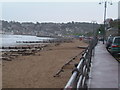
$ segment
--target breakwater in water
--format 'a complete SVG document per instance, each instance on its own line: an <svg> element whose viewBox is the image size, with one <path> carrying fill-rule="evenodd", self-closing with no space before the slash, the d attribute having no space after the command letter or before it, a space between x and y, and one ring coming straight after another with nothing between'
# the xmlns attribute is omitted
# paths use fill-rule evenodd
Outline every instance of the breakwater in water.
<svg viewBox="0 0 120 90"><path fill-rule="evenodd" d="M2 49L2 55L1 59L4 60L10 61L18 56L19 56L23 55L22 56L26 55L24 56L29 55L34 55L38 52L44 50L45 47L48 47L52 45L57 46L61 43L68 43L72 42L72 39L52 39L54 40L49 40L47 41L43 44L39 44L27 45L13 46L5 47L1 47L0 49Z"/></svg>
<svg viewBox="0 0 120 90"><path fill-rule="evenodd" d="M14 46L20 45L24 45L27 44L22 42L31 42L31 41L33 42L29 44L31 44L34 42L32 41L37 42L44 41L53 39L54 38L45 37L41 37L26 35L10 35L4 34L0 34L0 45L5 47ZM19 44L19 42L20 42L20 43Z"/></svg>
<svg viewBox="0 0 120 90"><path fill-rule="evenodd" d="M24 45L10 46L1 46L0 49L31 49L30 45L34 44L32 45L37 44L39 45L40 44L45 44L56 43L57 44L66 42L67 43L72 42L72 39L50 39L52 40L48 39L50 40L37 41L16 41L16 43L22 43L26 45ZM35 47L33 48L37 48L39 47Z"/></svg>

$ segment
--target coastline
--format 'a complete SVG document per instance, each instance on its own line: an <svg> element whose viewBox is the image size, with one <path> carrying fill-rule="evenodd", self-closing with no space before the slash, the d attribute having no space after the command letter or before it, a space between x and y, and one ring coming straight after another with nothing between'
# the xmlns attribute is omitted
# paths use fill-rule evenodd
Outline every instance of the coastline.
<svg viewBox="0 0 120 90"><path fill-rule="evenodd" d="M52 43L39 50L38 51L36 47L35 52L29 55L24 55L12 56L15 57L10 59L13 59L9 61L3 60L3 65L2 69L3 77L3 88L64 88L65 85L69 78L71 74L71 72L74 67L74 63L76 63L79 62L79 58L81 55L77 58L76 57L75 62L74 61L69 64L71 65L66 66L64 72L63 71L60 75L60 77L53 77L56 73L62 66L63 65L73 57L77 55L85 49L80 49L76 47L81 46L87 46L87 44L82 41L76 40L72 41L74 42L55 43ZM35 46L37 47L36 44Z"/></svg>
<svg viewBox="0 0 120 90"><path fill-rule="evenodd" d="M1 42L0 43L1 47L9 47L9 46L13 47L21 45L21 46L24 45L38 44L43 42L44 41L52 40L52 38L44 37L40 37L29 35L13 35L7 34L9 35L5 34L1 34L1 38L0 36Z"/></svg>

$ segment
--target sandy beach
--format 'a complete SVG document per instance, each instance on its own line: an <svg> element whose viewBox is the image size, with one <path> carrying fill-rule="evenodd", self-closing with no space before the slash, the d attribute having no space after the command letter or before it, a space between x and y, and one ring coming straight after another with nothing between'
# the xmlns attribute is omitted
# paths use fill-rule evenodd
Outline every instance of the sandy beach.
<svg viewBox="0 0 120 90"><path fill-rule="evenodd" d="M5 88L64 88L71 75L71 73L74 67L74 64L79 62L79 58L82 56L80 54L74 61L70 63L70 65L65 66L64 71L65 72L61 72L59 77L54 77L54 76L62 66L72 58L77 55L85 49L81 49L77 47L79 46L83 46L85 47L88 45L82 41L76 40L72 41L74 42L66 43L61 43L57 45L53 44L51 44L39 51L34 54L28 55L21 55L16 57L11 60L13 61L7 61L3 60L2 65L2 87Z"/></svg>

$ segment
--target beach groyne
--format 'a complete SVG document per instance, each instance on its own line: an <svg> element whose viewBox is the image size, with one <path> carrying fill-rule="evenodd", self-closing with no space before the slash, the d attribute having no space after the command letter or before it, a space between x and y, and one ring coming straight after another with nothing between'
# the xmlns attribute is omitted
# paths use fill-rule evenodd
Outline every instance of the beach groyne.
<svg viewBox="0 0 120 90"><path fill-rule="evenodd" d="M65 39L61 38L59 39L51 39L39 41L16 41L16 43L58 43L67 42L71 42L73 40L71 39Z"/></svg>
<svg viewBox="0 0 120 90"><path fill-rule="evenodd" d="M52 44L54 44L54 46L57 46L61 43L68 43L72 42L72 39L54 39L56 40L51 40L39 42L38 44L32 44L28 45L26 44L26 45L12 46L6 47L4 46L0 47L1 50L2 48L2 55L1 59L3 60L10 61L17 57L17 56L21 56L22 54L22 56L29 55L35 55L35 53L36 53L43 50L45 47L48 47ZM23 42L25 43L31 43L33 42L25 41L27 42ZM36 42L35 40L34 42Z"/></svg>
<svg viewBox="0 0 120 90"><path fill-rule="evenodd" d="M30 45L26 45L28 44L45 44L58 43L68 43L72 42L73 39L51 39L53 40L49 40L37 41L16 41L16 43L22 43L26 44L21 46L4 46L0 47L0 49L29 49L33 48L33 47L30 47ZM40 47L34 47L34 48L38 48Z"/></svg>
<svg viewBox="0 0 120 90"><path fill-rule="evenodd" d="M87 44L81 41L77 40L74 39L73 42L69 43L53 43L47 44L47 46L40 49L36 49L33 47L37 47L41 44L30 45L34 48L28 49L19 49L13 52L11 48L10 51L3 55L3 57L7 57L2 60L3 64L2 67L3 65L3 88L64 88L65 85L71 75L71 71L73 70L75 64L79 62L79 57L81 57L81 55L80 53L85 49L81 48L83 49L78 48L78 46L84 47L86 46L87 48ZM60 69L64 71L65 72L60 72ZM43 45L45 45L44 43ZM54 76L55 74L55 78ZM77 55L79 56L76 56Z"/></svg>

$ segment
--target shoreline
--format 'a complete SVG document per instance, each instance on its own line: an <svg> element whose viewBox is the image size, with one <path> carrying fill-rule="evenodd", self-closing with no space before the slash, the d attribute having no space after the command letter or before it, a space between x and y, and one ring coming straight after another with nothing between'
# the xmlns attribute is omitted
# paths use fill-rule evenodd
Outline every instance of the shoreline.
<svg viewBox="0 0 120 90"><path fill-rule="evenodd" d="M71 72L74 67L74 63L80 62L79 61L80 55L73 61L68 65L64 67L64 72L61 72L59 77L54 77L55 74L59 71L62 66L72 58L77 55L85 49L80 49L76 47L81 46L87 46L87 44L82 41L77 40L73 40L73 42L56 43L50 44L42 49L43 50L37 51L35 49L35 53L28 55L20 55L13 57L15 58L11 60L13 61L9 61L3 60L3 88L64 88L64 87L68 80L71 74Z"/></svg>
<svg viewBox="0 0 120 90"><path fill-rule="evenodd" d="M66 39L61 39L63 40L59 39L55 39L57 40L49 40L44 43L36 43L38 44L34 43L30 44L31 43L27 44L23 45L24 44L12 46L8 47L9 46L5 47L0 47L2 54L2 55L1 59L9 61L11 61L11 57L12 58L16 57L20 55L24 56L25 55L29 55L33 54L33 55L38 52L42 50L46 47L49 47L53 45L53 46L57 46L61 44L62 43L69 43L73 41L69 39L64 40Z"/></svg>
<svg viewBox="0 0 120 90"><path fill-rule="evenodd" d="M22 47L24 48L27 47L25 48L30 47L36 45L37 46L47 44L56 43L60 43L69 42L67 43L72 42L73 39L69 38L61 38L63 39L59 38L55 38L57 39L48 39L40 41L16 41L17 44L15 45L7 46L3 46L1 45L0 49L4 49L2 50L7 49L22 49Z"/></svg>
<svg viewBox="0 0 120 90"><path fill-rule="evenodd" d="M10 47L8 46L14 47L20 45L27 45L34 44L45 43L45 41L52 40L53 38L44 37L40 37L29 35L13 35L7 34L9 35L5 34L3 35L2 33L0 38L1 40L0 44L0 48L5 47Z"/></svg>

